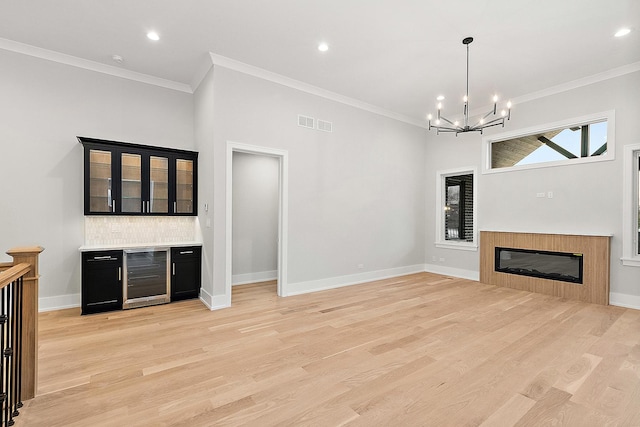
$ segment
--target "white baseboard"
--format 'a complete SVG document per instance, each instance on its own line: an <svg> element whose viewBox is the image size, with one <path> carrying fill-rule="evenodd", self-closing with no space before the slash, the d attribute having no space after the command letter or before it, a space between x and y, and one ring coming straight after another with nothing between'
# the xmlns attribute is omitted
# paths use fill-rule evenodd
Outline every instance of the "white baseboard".
<svg viewBox="0 0 640 427"><path fill-rule="evenodd" d="M38 300L38 312L45 312L58 310L72 308L81 307L81 294L68 294L64 295L49 297L40 297Z"/></svg>
<svg viewBox="0 0 640 427"><path fill-rule="evenodd" d="M460 278L462 278L470 280L479 281L479 271L470 270L462 269L431 264L425 264L425 271L427 272Z"/></svg>
<svg viewBox="0 0 640 427"><path fill-rule="evenodd" d="M202 303L208 308L213 311L214 310L230 307L230 296L224 295L211 295L201 287L199 299Z"/></svg>
<svg viewBox="0 0 640 427"><path fill-rule="evenodd" d="M418 265L407 266L343 276L329 278L303 282L293 283L288 283L283 290L283 296L290 296L303 294L353 285L405 275L414 273L425 272L425 264L416 264Z"/></svg>
<svg viewBox="0 0 640 427"><path fill-rule="evenodd" d="M249 273L233 275L232 278L232 286L254 283L272 280L277 280L277 270L272 271L268 271Z"/></svg>
<svg viewBox="0 0 640 427"><path fill-rule="evenodd" d="M640 310L640 296L620 293L610 292L609 301L610 305Z"/></svg>

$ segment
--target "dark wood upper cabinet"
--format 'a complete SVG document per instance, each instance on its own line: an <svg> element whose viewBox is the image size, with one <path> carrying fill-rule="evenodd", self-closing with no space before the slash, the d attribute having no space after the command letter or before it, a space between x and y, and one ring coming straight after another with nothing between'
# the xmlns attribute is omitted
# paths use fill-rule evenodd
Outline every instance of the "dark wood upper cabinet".
<svg viewBox="0 0 640 427"><path fill-rule="evenodd" d="M197 152L148 146L82 137L77 137L84 147L84 215L174 215L197 216Z"/></svg>

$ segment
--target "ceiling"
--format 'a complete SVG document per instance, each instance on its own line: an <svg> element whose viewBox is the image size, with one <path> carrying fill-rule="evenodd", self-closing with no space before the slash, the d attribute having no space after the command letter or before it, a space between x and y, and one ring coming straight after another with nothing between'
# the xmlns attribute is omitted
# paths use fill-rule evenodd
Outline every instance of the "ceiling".
<svg viewBox="0 0 640 427"><path fill-rule="evenodd" d="M195 90L199 72L210 59L209 52L248 64L370 104L414 120L424 121L427 113L434 110L436 95L445 95L443 113L458 114L465 87L465 48L461 42L464 37L473 36L475 40L470 46L470 108L488 105L493 94L516 101L532 93L631 64L634 69L640 69L640 0L452 0L448 2L429 0L201 0L178 1L172 0L0 0L0 38L185 84ZM613 34L624 25L635 29L629 35L616 39ZM157 43L147 39L146 32L153 29L162 37ZM329 52L319 52L316 45L323 40L330 46ZM124 62L117 65L112 59L113 54L123 56Z"/></svg>

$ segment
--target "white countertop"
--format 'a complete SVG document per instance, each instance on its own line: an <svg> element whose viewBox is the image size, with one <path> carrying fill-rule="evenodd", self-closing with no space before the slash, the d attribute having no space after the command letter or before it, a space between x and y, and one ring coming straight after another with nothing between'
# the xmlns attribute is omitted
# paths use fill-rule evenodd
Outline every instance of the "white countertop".
<svg viewBox="0 0 640 427"><path fill-rule="evenodd" d="M169 248L174 247L197 246L202 246L202 242L192 241L185 242L174 242L152 243L143 243L121 244L110 244L88 245L84 245L79 248L80 252L98 251L105 250L120 250L144 248Z"/></svg>

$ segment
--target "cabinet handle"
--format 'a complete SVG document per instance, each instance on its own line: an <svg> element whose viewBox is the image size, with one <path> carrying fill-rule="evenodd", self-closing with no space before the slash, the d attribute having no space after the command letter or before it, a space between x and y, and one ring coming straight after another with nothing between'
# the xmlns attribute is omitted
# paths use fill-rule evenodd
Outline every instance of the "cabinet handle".
<svg viewBox="0 0 640 427"><path fill-rule="evenodd" d="M187 251L182 251L180 252L181 256L183 254L193 254L193 251L191 250Z"/></svg>
<svg viewBox="0 0 640 427"><path fill-rule="evenodd" d="M175 275L175 263L172 263L172 274Z"/></svg>
<svg viewBox="0 0 640 427"><path fill-rule="evenodd" d="M113 258L109 255L107 256L95 256L94 255L93 260L110 260Z"/></svg>
<svg viewBox="0 0 640 427"><path fill-rule="evenodd" d="M150 203L149 201L145 202L147 203L147 208L146 212L149 213L150 213Z"/></svg>
<svg viewBox="0 0 640 427"><path fill-rule="evenodd" d="M112 212L114 212L115 214L116 210L116 201L114 198L112 201Z"/></svg>
<svg viewBox="0 0 640 427"><path fill-rule="evenodd" d="M120 266L118 269L118 279L120 282L121 278L122 269Z"/></svg>
<svg viewBox="0 0 640 427"><path fill-rule="evenodd" d="M177 213L177 202L174 201L174 213Z"/></svg>
<svg viewBox="0 0 640 427"><path fill-rule="evenodd" d="M145 211L145 202L143 201L141 201L141 206L142 204L141 211L143 214Z"/></svg>

